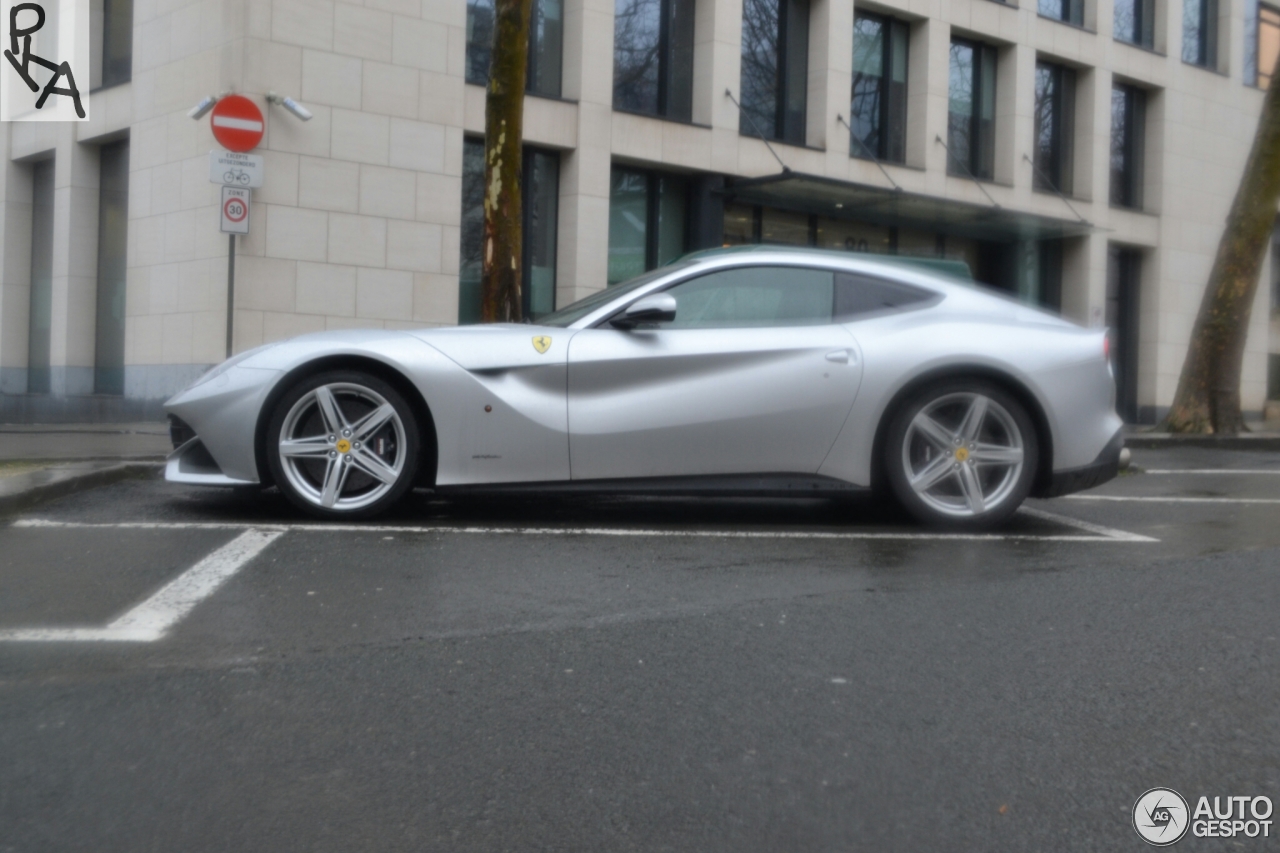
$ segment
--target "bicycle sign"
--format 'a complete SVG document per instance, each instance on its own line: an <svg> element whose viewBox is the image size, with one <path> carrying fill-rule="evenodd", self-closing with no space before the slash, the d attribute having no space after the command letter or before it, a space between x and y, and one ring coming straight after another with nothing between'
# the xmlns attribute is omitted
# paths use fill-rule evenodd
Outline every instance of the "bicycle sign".
<svg viewBox="0 0 1280 853"><path fill-rule="evenodd" d="M264 158L260 155L248 154L222 150L211 150L209 156L209 179L212 183L227 186L257 188L263 186L264 170Z"/></svg>
<svg viewBox="0 0 1280 853"><path fill-rule="evenodd" d="M221 218L220 230L224 233L235 234L249 234L250 190L224 186L222 189Z"/></svg>

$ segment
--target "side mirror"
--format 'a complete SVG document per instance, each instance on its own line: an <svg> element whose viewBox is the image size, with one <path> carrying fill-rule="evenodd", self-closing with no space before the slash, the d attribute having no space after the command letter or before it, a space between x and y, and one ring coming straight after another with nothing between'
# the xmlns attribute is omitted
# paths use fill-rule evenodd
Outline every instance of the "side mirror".
<svg viewBox="0 0 1280 853"><path fill-rule="evenodd" d="M669 293L657 293L640 298L625 309L621 314L610 321L613 327L625 330L633 329L642 324L674 321L676 317L677 299Z"/></svg>

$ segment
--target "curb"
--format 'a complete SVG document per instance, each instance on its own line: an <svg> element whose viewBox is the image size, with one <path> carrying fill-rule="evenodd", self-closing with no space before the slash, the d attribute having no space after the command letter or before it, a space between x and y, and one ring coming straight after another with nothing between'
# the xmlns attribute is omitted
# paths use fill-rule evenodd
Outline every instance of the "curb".
<svg viewBox="0 0 1280 853"><path fill-rule="evenodd" d="M162 469L161 463L147 462L126 462L86 471L58 471L55 467L46 482L37 483L10 494L0 494L0 515L8 515L23 511L39 504L82 491L130 479L145 478ZM33 474L46 474L50 469L44 469ZM32 475L16 475L15 479L22 477Z"/></svg>
<svg viewBox="0 0 1280 853"><path fill-rule="evenodd" d="M1130 448L1151 449L1170 449L1186 447L1209 448L1228 450L1241 450L1274 451L1280 450L1280 435L1249 434L1233 436L1195 435L1162 434L1131 434L1125 436L1125 446Z"/></svg>

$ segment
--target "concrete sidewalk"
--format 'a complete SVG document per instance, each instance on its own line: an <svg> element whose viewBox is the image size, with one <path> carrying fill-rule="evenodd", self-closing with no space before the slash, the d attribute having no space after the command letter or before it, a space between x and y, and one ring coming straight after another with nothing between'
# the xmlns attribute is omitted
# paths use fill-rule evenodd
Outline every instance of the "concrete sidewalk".
<svg viewBox="0 0 1280 853"><path fill-rule="evenodd" d="M19 512L38 504L77 491L133 477L155 476L171 447L166 423L109 424L0 425L0 514Z"/></svg>

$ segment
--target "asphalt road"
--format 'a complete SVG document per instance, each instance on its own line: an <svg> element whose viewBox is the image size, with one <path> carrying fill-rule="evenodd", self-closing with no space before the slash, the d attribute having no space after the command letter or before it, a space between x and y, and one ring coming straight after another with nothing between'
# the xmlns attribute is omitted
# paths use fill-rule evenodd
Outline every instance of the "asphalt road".
<svg viewBox="0 0 1280 853"><path fill-rule="evenodd" d="M139 480L76 495L0 528L0 851L658 850L727 851L1147 850L1130 824L1133 801L1149 787L1170 786L1187 797L1280 794L1280 453L1135 450L1135 462L1154 473L1130 474L1080 498L1039 502L992 538L935 537L873 504L811 501L547 500L441 503L422 495L375 529L316 530L275 496L194 490ZM1278 818L1268 839L1182 839L1175 850L1277 850ZM130 630L152 631L152 640L119 639ZM41 630L61 639L16 639Z"/></svg>

